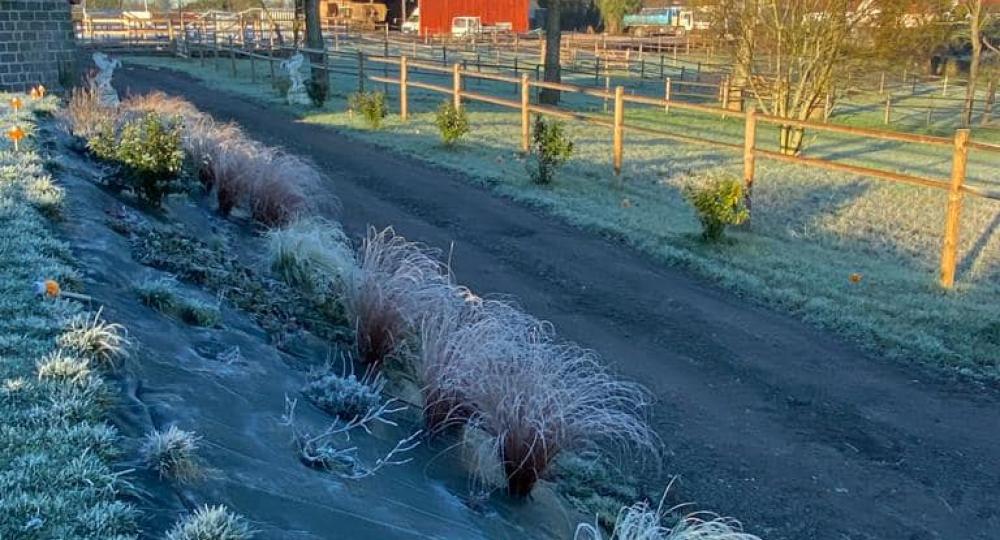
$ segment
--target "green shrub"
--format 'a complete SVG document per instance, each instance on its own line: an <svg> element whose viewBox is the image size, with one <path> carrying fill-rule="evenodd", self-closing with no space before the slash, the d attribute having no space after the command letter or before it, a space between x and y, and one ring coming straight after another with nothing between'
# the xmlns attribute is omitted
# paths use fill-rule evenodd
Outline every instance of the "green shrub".
<svg viewBox="0 0 1000 540"><path fill-rule="evenodd" d="M183 126L179 119L166 119L154 113L148 113L137 119L126 122L121 131L115 155L116 160L124 166L131 186L138 196L158 206L166 194L170 183L180 171L184 160L184 154L182 144L182 132Z"/></svg>
<svg viewBox="0 0 1000 540"><path fill-rule="evenodd" d="M356 92L349 97L349 108L361 114L372 129L380 129L383 120L387 114L387 107L385 94L381 92Z"/></svg>
<svg viewBox="0 0 1000 540"><path fill-rule="evenodd" d="M571 157L574 146L565 134L561 123L556 121L547 122L543 117L537 116L535 121L533 137L532 156L528 163L528 170L532 181L537 184L544 185L549 184L553 181L556 171Z"/></svg>
<svg viewBox="0 0 1000 540"><path fill-rule="evenodd" d="M93 128L93 133L87 140L87 149L97 158L108 161L112 161L116 158L117 139L115 125L113 119L103 119Z"/></svg>
<svg viewBox="0 0 1000 540"><path fill-rule="evenodd" d="M461 138L467 134L469 130L469 123L467 114L465 108L460 106L456 108L452 100L445 100L438 109L436 114L435 123L441 134L442 140L446 146L452 146Z"/></svg>
<svg viewBox="0 0 1000 540"><path fill-rule="evenodd" d="M703 229L702 236L704 240L712 242L721 239L727 226L741 224L749 218L749 212L746 207L742 182L734 178L724 177L710 180L707 184L696 186L688 186L685 190L685 196L697 213Z"/></svg>

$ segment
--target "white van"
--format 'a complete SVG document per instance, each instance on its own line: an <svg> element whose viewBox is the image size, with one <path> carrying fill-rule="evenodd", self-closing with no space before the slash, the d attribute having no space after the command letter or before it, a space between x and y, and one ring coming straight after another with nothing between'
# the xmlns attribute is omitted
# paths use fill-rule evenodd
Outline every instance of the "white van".
<svg viewBox="0 0 1000 540"><path fill-rule="evenodd" d="M482 32L482 25L480 17L469 17L454 17L452 23L452 36L458 37L478 34Z"/></svg>
<svg viewBox="0 0 1000 540"><path fill-rule="evenodd" d="M414 9L414 10L401 25L400 29L403 34L419 34L420 28L420 20L419 7Z"/></svg>

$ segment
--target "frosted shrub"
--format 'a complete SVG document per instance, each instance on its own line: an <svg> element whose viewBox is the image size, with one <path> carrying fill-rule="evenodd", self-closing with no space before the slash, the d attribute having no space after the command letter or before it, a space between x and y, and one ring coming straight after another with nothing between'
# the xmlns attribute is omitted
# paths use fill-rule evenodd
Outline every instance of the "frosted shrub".
<svg viewBox="0 0 1000 540"><path fill-rule="evenodd" d="M727 177L711 178L705 185L688 186L684 192L686 198L694 208L702 225L702 236L705 241L714 242L722 239L726 226L743 224L749 217L749 212L745 204L743 185L738 179Z"/></svg>
<svg viewBox="0 0 1000 540"><path fill-rule="evenodd" d="M205 474L196 456L199 439L194 433L178 429L175 425L164 431L154 431L148 434L140 450L143 459L147 465L158 473L160 477L184 482L193 481L201 478Z"/></svg>
<svg viewBox="0 0 1000 540"><path fill-rule="evenodd" d="M247 540L253 537L255 533L243 517L231 512L224 506L206 506L200 508L190 515L180 520L165 536L165 540Z"/></svg>
<svg viewBox="0 0 1000 540"><path fill-rule="evenodd" d="M694 512L680 517L672 527L667 527L663 521L686 504L664 509L665 493L658 506L654 507L649 502L640 502L620 509L609 540L761 540L757 536L743 532L742 525L735 519L719 516L709 512ZM599 526L583 523L577 527L573 540L605 540Z"/></svg>
<svg viewBox="0 0 1000 540"><path fill-rule="evenodd" d="M379 376L366 376L359 378L353 373L343 376L337 374L330 370L326 370L317 374L305 387L303 392L319 408L344 420L349 420L362 417L370 410L377 409L382 402L382 391L385 385L384 379Z"/></svg>

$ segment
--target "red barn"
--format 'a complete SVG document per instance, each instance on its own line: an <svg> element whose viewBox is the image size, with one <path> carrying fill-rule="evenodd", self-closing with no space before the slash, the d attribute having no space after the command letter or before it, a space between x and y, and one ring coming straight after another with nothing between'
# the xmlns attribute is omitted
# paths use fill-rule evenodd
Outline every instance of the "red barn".
<svg viewBox="0 0 1000 540"><path fill-rule="evenodd" d="M418 0L420 20L420 35L450 34L454 17L479 17L482 25L486 27L502 25L510 27L513 32L527 32L529 28L529 19L531 7L531 0Z"/></svg>

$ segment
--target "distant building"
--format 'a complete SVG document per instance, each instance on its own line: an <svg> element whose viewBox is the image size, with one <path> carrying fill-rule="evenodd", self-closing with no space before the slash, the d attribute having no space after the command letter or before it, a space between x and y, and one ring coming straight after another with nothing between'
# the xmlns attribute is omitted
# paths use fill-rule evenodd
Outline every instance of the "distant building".
<svg viewBox="0 0 1000 540"><path fill-rule="evenodd" d="M420 35L430 35L451 34L454 19L460 17L478 17L483 27L504 29L516 32L528 32L534 3L530 0L418 0Z"/></svg>

